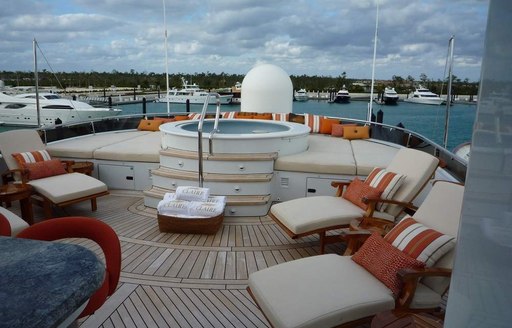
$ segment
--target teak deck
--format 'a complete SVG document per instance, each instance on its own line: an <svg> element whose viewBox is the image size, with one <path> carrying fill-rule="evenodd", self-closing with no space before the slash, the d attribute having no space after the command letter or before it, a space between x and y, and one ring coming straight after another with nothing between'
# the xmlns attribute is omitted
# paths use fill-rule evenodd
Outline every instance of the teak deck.
<svg viewBox="0 0 512 328"><path fill-rule="evenodd" d="M109 196L99 198L97 212L91 212L87 202L54 211L59 216L86 216L98 218L113 227L120 239L122 248L122 271L118 289L94 315L82 319L79 323L80 327L269 327L268 323L246 291L248 275L253 272L286 261L319 254L318 238L314 236L294 240L290 238L268 217L226 217L219 231L212 235L165 233L159 232L156 209L144 207L142 192L112 190ZM102 255L98 246L93 242L81 239L75 239L68 242L79 243ZM343 244L333 244L326 251L343 253ZM44 216L34 208L36 221ZM10 208L16 213L20 209Z"/></svg>

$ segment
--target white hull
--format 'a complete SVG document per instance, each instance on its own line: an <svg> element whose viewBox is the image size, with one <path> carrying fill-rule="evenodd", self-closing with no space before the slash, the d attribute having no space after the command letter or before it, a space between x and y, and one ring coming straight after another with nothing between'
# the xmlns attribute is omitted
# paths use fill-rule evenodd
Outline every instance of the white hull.
<svg viewBox="0 0 512 328"><path fill-rule="evenodd" d="M404 99L405 102L421 104L432 105L440 105L443 103L443 99L439 98L410 98L412 97Z"/></svg>
<svg viewBox="0 0 512 328"><path fill-rule="evenodd" d="M40 125L66 124L105 118L117 115L122 112L120 109L102 108L95 108L86 103L59 98L50 100L44 99L40 99L39 105L40 109ZM9 125L28 126L38 126L38 119L36 103L36 99L32 98L23 98L22 95L14 97L0 93L0 120L1 124Z"/></svg>
<svg viewBox="0 0 512 328"><path fill-rule="evenodd" d="M203 104L207 100L205 95L198 96L188 95L168 95L170 96L165 96L157 99L157 102L162 102L179 103L183 104L188 102L186 101L189 100L190 104ZM220 95L220 104L231 104L232 95ZM208 104L216 104L216 97L211 96Z"/></svg>

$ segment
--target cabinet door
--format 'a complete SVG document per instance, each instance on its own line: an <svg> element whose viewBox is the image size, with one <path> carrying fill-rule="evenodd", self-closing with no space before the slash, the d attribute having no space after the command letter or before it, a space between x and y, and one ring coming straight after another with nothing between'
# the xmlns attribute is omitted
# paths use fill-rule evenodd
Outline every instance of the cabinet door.
<svg viewBox="0 0 512 328"><path fill-rule="evenodd" d="M315 196L335 196L336 192L336 188L331 186L331 182L336 179L330 178L313 178L309 177L311 178L307 178L306 183L307 190L306 191L306 197ZM339 178L335 180L340 181Z"/></svg>
<svg viewBox="0 0 512 328"><path fill-rule="evenodd" d="M135 189L134 176L134 170L133 166L123 165L99 164L98 167L99 175L99 179L103 181L111 189L122 189L133 190Z"/></svg>

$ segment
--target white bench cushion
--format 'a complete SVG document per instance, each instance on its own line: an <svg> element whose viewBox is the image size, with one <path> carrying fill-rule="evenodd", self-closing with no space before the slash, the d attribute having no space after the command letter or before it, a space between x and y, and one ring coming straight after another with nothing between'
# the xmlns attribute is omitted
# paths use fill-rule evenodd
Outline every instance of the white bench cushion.
<svg viewBox="0 0 512 328"><path fill-rule="evenodd" d="M66 139L49 144L46 148L51 155L57 157L92 159L94 151L99 148L114 144L147 134L152 132L144 131L135 131L121 131L101 133L75 138Z"/></svg>
<svg viewBox="0 0 512 328"><path fill-rule="evenodd" d="M394 309L395 303L392 292L388 288L362 267L354 262L348 257L331 254L326 254L293 261L274 266L251 274L249 278L249 286L255 298L272 325L277 328L286 327L330 327L373 315L379 312Z"/></svg>
<svg viewBox="0 0 512 328"><path fill-rule="evenodd" d="M158 132L151 132L120 142L101 147L94 151L94 158L104 160L139 162L159 163L160 159L161 141L161 132L157 131Z"/></svg>
<svg viewBox="0 0 512 328"><path fill-rule="evenodd" d="M375 167L386 168L398 151L399 149L371 139L365 139L363 140L352 140L351 144L356 166L356 175L368 175Z"/></svg>

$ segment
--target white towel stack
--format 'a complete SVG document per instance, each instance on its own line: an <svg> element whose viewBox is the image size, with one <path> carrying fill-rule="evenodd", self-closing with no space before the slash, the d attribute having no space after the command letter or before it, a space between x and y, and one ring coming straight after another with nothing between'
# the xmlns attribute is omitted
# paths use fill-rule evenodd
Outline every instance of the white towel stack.
<svg viewBox="0 0 512 328"><path fill-rule="evenodd" d="M157 209L160 214L172 216L177 216L185 218L207 218L221 215L224 211L226 200L226 196L209 196L209 188L189 187L178 187L175 193L166 193L163 200L158 203Z"/></svg>

